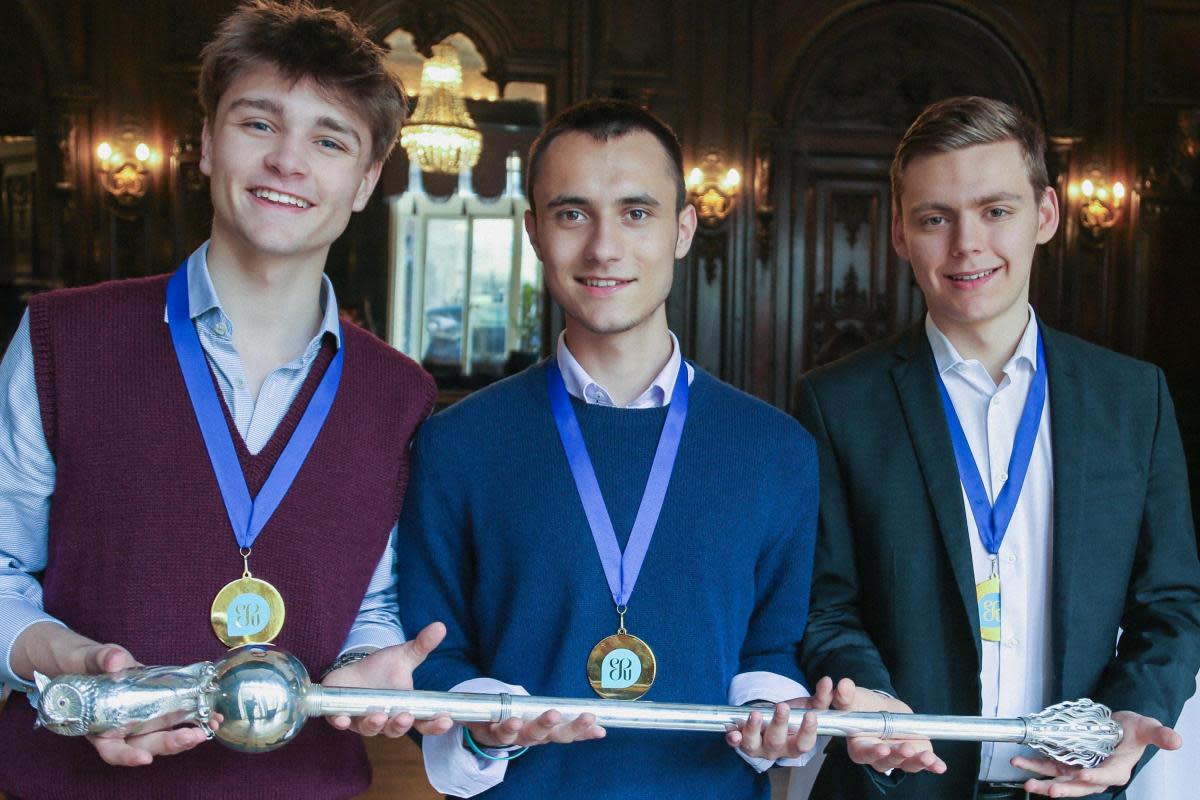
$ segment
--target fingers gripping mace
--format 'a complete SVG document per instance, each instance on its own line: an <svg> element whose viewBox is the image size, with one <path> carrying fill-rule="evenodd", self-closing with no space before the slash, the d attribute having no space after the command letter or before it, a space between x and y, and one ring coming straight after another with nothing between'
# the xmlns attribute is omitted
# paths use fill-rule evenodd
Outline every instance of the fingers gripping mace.
<svg viewBox="0 0 1200 800"><path fill-rule="evenodd" d="M751 710L746 707L485 694L322 687L311 682L301 661L280 650L256 645L239 648L219 662L203 662L187 667L137 668L110 675L65 675L51 680L39 674L38 724L64 736L115 732L123 735L188 722L198 722L210 736L239 751L254 752L273 750L294 738L309 717L408 711L417 720L445 714L457 722L501 722L514 716L529 719L555 708L567 719L590 712L603 727L724 732L745 721ZM837 736L865 735L886 740L922 739L1007 742L1027 745L1065 764L1094 767L1110 755L1122 739L1122 729L1106 707L1086 699L1059 703L1036 714L1010 719L870 712L818 711L818 734ZM216 714L221 721L215 735L206 723ZM769 721L773 710L759 709Z"/></svg>

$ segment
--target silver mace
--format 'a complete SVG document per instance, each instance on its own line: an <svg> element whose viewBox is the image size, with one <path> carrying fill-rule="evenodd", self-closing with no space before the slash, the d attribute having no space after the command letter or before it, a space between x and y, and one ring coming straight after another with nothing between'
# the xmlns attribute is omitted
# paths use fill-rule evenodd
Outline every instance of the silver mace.
<svg viewBox="0 0 1200 800"><path fill-rule="evenodd" d="M66 675L53 679L36 675L39 691L38 724L65 736L116 732L122 735L194 721L226 745L245 752L264 752L280 747L296 736L308 717L342 715L359 716L374 712L409 713L418 721L445 714L457 722L502 722L513 717L532 719L553 708L569 719L588 712L604 727L726 732L757 710L769 721L774 710L766 708L488 694L325 687L312 683L303 664L291 654L269 647L254 645L239 648L218 662L202 662L186 667L142 667L110 675ZM885 740L919 739L1004 742L1027 745L1065 764L1093 767L1113 753L1124 732L1107 707L1084 699L1059 703L1035 714L1011 719L878 712L816 711L819 734L843 737L863 735ZM215 713L222 719L215 735L207 723Z"/></svg>

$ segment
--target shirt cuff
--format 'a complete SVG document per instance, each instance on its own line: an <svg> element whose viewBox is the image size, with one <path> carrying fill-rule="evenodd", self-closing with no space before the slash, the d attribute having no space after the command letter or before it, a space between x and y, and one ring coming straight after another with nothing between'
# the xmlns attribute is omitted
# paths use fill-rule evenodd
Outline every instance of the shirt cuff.
<svg viewBox="0 0 1200 800"><path fill-rule="evenodd" d="M458 797L472 797L502 782L506 773L508 760L495 761L479 757L466 748L463 737L464 726L456 723L446 734L439 736L425 736L422 740L423 757L427 778L435 790L443 794ZM529 694L523 687L484 677L464 681L451 688L451 692ZM501 757L507 749L483 747L484 752Z"/></svg>
<svg viewBox="0 0 1200 800"><path fill-rule="evenodd" d="M11 661L12 650L16 641L25 630L32 625L41 622L51 622L65 627L64 623L45 612L41 607L20 599L0 601L0 684L7 685L16 690L27 692L35 688L33 683L18 676L14 673Z"/></svg>
<svg viewBox="0 0 1200 800"><path fill-rule="evenodd" d="M361 622L354 625L338 655L343 654L352 650L376 650L395 645L403 644L406 640L402 630L399 625L371 622Z"/></svg>
<svg viewBox="0 0 1200 800"><path fill-rule="evenodd" d="M775 673L763 671L756 671L736 674L731 682L728 696L730 705L739 706L758 701L768 701L772 703L784 702L796 698L810 697L810 693L803 685L793 679ZM823 751L829 740L829 736L820 736L812 750L797 757L776 760L752 757L737 749L738 754L758 772L763 772L773 766L799 767L807 765L814 756Z"/></svg>

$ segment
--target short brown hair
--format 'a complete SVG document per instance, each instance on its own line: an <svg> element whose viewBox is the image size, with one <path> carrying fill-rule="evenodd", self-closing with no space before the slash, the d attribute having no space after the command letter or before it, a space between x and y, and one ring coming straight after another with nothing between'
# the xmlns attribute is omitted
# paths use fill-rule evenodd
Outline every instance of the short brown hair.
<svg viewBox="0 0 1200 800"><path fill-rule="evenodd" d="M962 96L944 99L927 106L918 116L901 139L890 169L892 198L896 211L900 209L903 173L912 159L920 156L953 151L976 145L1014 140L1020 146L1035 198L1040 201L1049 183L1045 159L1045 137L1041 128L1020 110L998 100L975 96Z"/></svg>
<svg viewBox="0 0 1200 800"><path fill-rule="evenodd" d="M308 79L365 119L371 132L371 162L384 160L391 151L408 108L402 84L386 67L387 54L344 11L315 7L307 0L287 4L273 0L248 0L218 25L215 38L202 49L199 88L200 103L208 121L212 123L221 97L242 69L260 65L273 65L292 83Z"/></svg>
<svg viewBox="0 0 1200 800"><path fill-rule="evenodd" d="M526 183L526 194L533 208L533 191L545 152L554 139L565 133L575 131L585 133L598 141L605 141L637 131L644 131L654 136L663 147L672 179L677 186L676 213L682 211L686 201L686 192L683 182L683 163L681 146L675 133L667 124L650 111L629 101L610 99L592 99L575 104L556 115L543 129L531 145Z"/></svg>

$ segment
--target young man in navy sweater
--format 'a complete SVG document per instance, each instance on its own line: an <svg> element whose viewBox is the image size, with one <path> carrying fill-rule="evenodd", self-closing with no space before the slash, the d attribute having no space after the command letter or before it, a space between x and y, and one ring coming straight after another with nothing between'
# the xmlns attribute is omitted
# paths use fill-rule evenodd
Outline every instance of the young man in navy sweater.
<svg viewBox="0 0 1200 800"><path fill-rule="evenodd" d="M400 523L399 546L404 555L401 619L407 627L442 619L450 630L444 643L414 675L418 688L607 697L716 704L778 701L775 723L764 727L760 715L728 734L602 730L589 715L567 720L554 710L534 720L472 725L424 741L425 763L435 789L462 797L490 789L489 796L763 798L770 792L764 770L773 763L800 763L816 741L813 717L788 735L787 709L829 705L829 681L810 699L795 659L807 612L817 510L817 458L813 441L792 419L684 361L664 312L676 260L687 254L696 225L695 209L685 204L679 143L666 125L637 105L592 100L565 111L549 123L530 151L528 235L544 267L548 290L565 311L565 330L551 359L473 396L425 423L415 442L413 475Z"/></svg>

